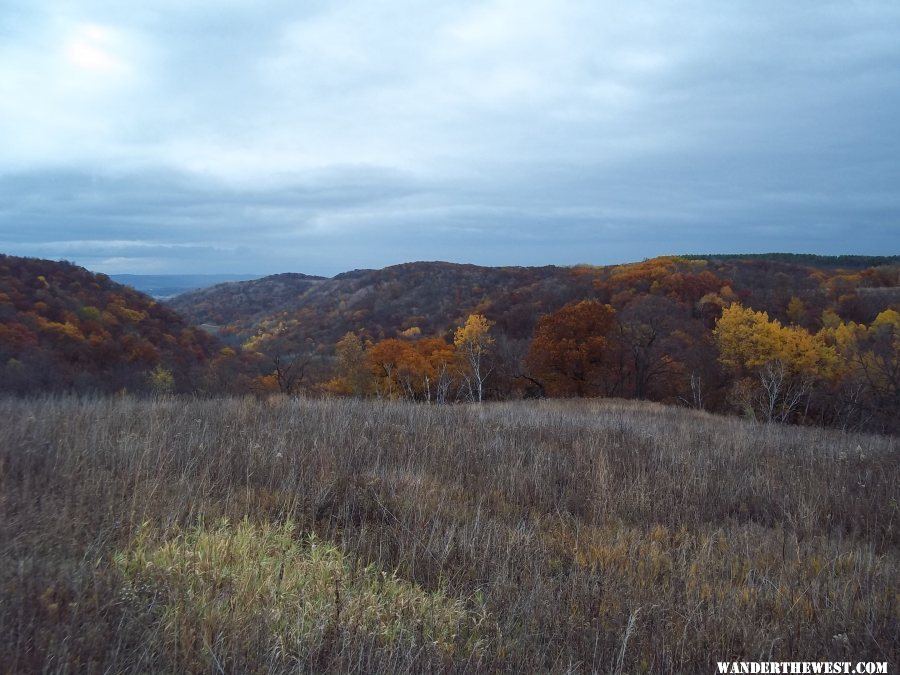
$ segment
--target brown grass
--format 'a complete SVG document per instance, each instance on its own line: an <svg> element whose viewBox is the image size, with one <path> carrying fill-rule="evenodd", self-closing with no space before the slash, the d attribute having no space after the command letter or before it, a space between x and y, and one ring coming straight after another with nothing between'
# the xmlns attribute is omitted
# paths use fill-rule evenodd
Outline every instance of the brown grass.
<svg viewBox="0 0 900 675"><path fill-rule="evenodd" d="M714 672L716 660L878 660L897 665L900 648L900 453L893 438L758 424L648 404L607 401L550 401L445 407L355 400L141 400L0 399L0 672L401 672L405 671Z"/></svg>

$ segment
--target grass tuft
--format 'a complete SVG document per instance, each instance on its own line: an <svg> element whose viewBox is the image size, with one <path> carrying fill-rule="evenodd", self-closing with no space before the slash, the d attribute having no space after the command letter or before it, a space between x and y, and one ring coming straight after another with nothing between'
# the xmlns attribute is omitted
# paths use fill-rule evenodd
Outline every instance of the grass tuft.
<svg viewBox="0 0 900 675"><path fill-rule="evenodd" d="M311 534L298 536L295 522L254 524L245 519L235 525L222 518L214 526L177 529L164 537L148 523L142 524L128 549L114 555L114 565L126 580L124 595L131 603L152 605L175 663L187 669L201 669L211 659L222 666L231 663L248 633L268 636L270 650L281 657L304 661L325 642L342 633L362 633L396 649L425 643L450 655L461 648L468 655L480 645L478 626L483 617L468 609L465 601L448 597L443 591L427 591L371 564L359 568L336 546Z"/></svg>

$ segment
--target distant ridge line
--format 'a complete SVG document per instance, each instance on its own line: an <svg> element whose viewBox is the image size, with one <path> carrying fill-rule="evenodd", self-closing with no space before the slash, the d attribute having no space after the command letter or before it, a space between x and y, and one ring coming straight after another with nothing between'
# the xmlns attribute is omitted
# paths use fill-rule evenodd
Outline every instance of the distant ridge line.
<svg viewBox="0 0 900 675"><path fill-rule="evenodd" d="M841 255L825 255L802 253L754 253L742 254L738 253L722 254L683 254L676 257L694 260L769 260L777 262L804 263L844 267L859 268L895 264L900 263L900 255L878 256L845 254Z"/></svg>

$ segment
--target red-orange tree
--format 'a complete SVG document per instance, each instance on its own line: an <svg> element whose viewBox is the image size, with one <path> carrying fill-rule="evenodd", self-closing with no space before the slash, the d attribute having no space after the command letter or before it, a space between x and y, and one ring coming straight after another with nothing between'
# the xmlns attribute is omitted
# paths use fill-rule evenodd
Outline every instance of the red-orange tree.
<svg viewBox="0 0 900 675"><path fill-rule="evenodd" d="M405 398L415 400L446 401L451 384L451 367L454 361L454 347L439 338L428 338L412 341L391 338L375 343L366 350L365 360L372 378L372 389L377 395L389 398Z"/></svg>
<svg viewBox="0 0 900 675"><path fill-rule="evenodd" d="M608 336L613 328L615 312L611 306L594 301L582 301L567 305L539 320L526 361L532 377L542 383L546 394L553 396L589 396L607 393L609 389L606 368L612 344Z"/></svg>

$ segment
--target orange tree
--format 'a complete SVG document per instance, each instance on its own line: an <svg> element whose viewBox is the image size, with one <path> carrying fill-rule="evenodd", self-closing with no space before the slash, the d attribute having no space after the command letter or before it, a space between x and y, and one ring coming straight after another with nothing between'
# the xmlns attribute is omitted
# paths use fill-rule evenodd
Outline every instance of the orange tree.
<svg viewBox="0 0 900 675"><path fill-rule="evenodd" d="M613 347L609 336L613 328L615 312L611 306L594 301L582 301L569 304L539 320L526 361L532 377L540 382L547 394L554 396L587 396L607 393L609 387L607 367Z"/></svg>
<svg viewBox="0 0 900 675"><path fill-rule="evenodd" d="M425 338L414 341L393 338L383 340L370 346L365 353L365 361L371 377L371 388L378 396L442 402L448 399L452 383L452 368L455 358L454 347L439 338Z"/></svg>

